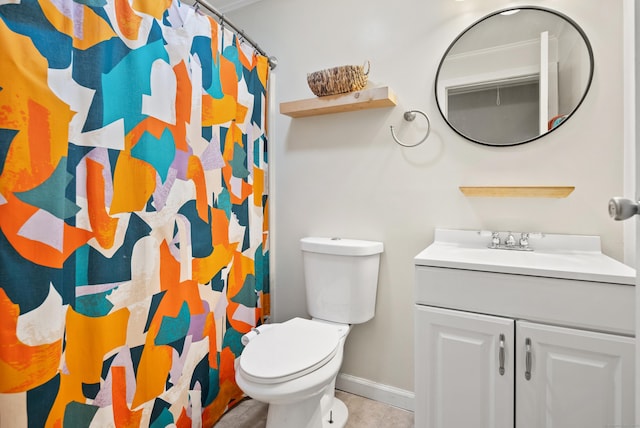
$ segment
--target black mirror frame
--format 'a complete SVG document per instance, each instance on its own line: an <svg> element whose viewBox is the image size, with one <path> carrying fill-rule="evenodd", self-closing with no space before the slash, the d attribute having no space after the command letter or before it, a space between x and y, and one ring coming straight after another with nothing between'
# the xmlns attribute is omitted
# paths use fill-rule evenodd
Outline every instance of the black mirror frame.
<svg viewBox="0 0 640 428"><path fill-rule="evenodd" d="M468 140L483 145L493 147L509 147L528 143L539 139L549 134L557 129L570 119L582 104L586 97L591 86L595 69L595 65L593 50L590 42L582 28L572 19L560 12L551 9L535 6L513 6L496 11L481 18L476 21L463 30L451 43L442 56L436 74L434 86L434 93L437 105L440 112L447 125L459 135ZM555 15L569 22L577 31L583 40L587 49L589 57L590 71L588 80L582 96L577 104L574 108L560 124L547 132L539 135L533 138L508 144L493 144L489 142L481 141L475 139L462 133L453 126L452 126L442 109L441 103L438 97L438 82L443 64L449 53L458 41L470 30L488 19L507 11L516 10L533 10L547 12Z"/></svg>

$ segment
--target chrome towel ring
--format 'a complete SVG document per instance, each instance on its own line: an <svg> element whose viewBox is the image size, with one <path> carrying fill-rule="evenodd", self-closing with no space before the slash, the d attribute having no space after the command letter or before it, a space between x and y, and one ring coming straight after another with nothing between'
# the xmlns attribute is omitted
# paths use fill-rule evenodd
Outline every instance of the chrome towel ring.
<svg viewBox="0 0 640 428"><path fill-rule="evenodd" d="M425 141L428 137L430 133L430 129L431 127L429 118L426 113L420 110L409 110L404 113L404 119L409 122L413 121L416 117L416 113L423 115L427 121L427 131L425 136L421 140L414 144L406 144L402 142L396 137L393 126L390 126L391 134L396 143L402 146L407 147L415 147L419 145Z"/></svg>

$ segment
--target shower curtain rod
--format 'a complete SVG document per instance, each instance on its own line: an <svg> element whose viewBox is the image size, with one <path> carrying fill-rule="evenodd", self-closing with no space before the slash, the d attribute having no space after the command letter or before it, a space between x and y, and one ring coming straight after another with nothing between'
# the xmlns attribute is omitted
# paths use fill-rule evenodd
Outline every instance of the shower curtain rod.
<svg viewBox="0 0 640 428"><path fill-rule="evenodd" d="M277 65L277 58L272 56L268 56L265 51L261 49L259 45L244 33L244 31L238 28L221 13L211 6L202 0L194 0L194 6L197 10L198 6L201 6L219 18L222 26L227 25L233 29L243 40L247 42L254 47L254 49L264 56L268 58L268 62L271 69L274 69Z"/></svg>

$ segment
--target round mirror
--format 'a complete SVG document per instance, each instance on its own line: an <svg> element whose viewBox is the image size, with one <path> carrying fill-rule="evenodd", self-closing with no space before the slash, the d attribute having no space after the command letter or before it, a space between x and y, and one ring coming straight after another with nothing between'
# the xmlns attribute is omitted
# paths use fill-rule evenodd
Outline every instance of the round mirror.
<svg viewBox="0 0 640 428"><path fill-rule="evenodd" d="M584 99L592 81L594 60L591 45L581 28L569 18L557 12L537 7L520 7L499 11L483 18L465 30L449 47L441 60L436 77L436 100L443 117L456 132L474 142L495 146L510 146L532 141L554 130L573 114Z"/></svg>

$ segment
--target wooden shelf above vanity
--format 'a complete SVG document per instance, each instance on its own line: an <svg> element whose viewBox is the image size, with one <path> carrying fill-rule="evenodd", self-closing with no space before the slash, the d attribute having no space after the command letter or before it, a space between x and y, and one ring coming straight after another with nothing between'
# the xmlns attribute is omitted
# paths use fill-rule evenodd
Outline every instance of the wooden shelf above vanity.
<svg viewBox="0 0 640 428"><path fill-rule="evenodd" d="M475 186L458 187L464 195L470 197L530 197L537 198L565 198L571 194L575 188L574 186L485 186L481 187Z"/></svg>
<svg viewBox="0 0 640 428"><path fill-rule="evenodd" d="M299 100L280 103L280 113L294 118L369 109L384 107L391 107L397 105L397 98L395 93L388 87L376 87L350 93Z"/></svg>

